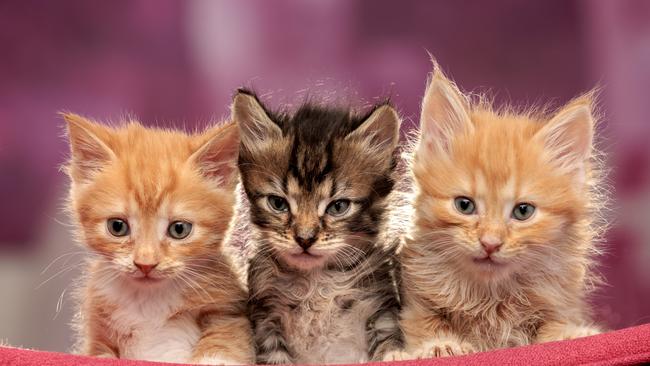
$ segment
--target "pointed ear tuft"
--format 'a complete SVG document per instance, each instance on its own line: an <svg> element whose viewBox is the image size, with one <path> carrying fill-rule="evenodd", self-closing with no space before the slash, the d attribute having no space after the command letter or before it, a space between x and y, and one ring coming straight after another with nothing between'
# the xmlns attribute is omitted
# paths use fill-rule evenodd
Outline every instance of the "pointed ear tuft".
<svg viewBox="0 0 650 366"><path fill-rule="evenodd" d="M420 122L421 138L418 150L436 153L449 153L453 137L459 133L471 131L473 127L469 115L469 103L467 99L458 89L453 82L446 78L436 62L432 59L434 68L423 99Z"/></svg>
<svg viewBox="0 0 650 366"><path fill-rule="evenodd" d="M59 113L67 123L67 133L69 140L71 152L71 160L68 169L70 176L73 181L79 182L88 181L100 170L108 163L115 158L115 155L109 146L109 138L111 133L108 128L96 123L76 114L70 113Z"/></svg>
<svg viewBox="0 0 650 366"><path fill-rule="evenodd" d="M594 93L590 92L575 99L559 110L557 114L538 131L535 136L544 145L549 162L554 163L558 166L572 172L577 172L584 179L585 163L591 157L595 120L593 116Z"/></svg>
<svg viewBox="0 0 650 366"><path fill-rule="evenodd" d="M261 141L278 138L282 137L282 132L278 125L271 120L266 111L255 95L248 91L240 89L234 98L231 110L232 120L238 125L241 136L241 142L244 147L253 147Z"/></svg>
<svg viewBox="0 0 650 366"><path fill-rule="evenodd" d="M189 159L200 171L205 177L216 180L219 184L225 187L234 187L237 181L236 176L238 152L239 152L239 129L235 123L231 122L224 125L211 128L202 134L207 137L207 141L203 143Z"/></svg>
<svg viewBox="0 0 650 366"><path fill-rule="evenodd" d="M399 137L400 119L398 114L394 108L389 104L385 104L376 107L364 121L353 131L346 136L346 140L366 141L369 146L380 152L385 152L392 154L396 147L399 141Z"/></svg>

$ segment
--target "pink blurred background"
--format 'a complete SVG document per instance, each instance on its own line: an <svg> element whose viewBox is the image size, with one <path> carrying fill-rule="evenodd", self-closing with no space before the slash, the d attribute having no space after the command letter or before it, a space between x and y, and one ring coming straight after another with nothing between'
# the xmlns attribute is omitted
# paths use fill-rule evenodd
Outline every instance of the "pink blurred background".
<svg viewBox="0 0 650 366"><path fill-rule="evenodd" d="M594 301L599 320L615 329L650 322L650 64L650 2L593 0L485 1L351 1L247 1L87 0L35 1L0 1L0 274L0 339L15 345L65 352L73 342L68 323L72 315L71 282L77 275L82 253L73 245L67 219L62 210L67 181L58 169L68 153L57 111L68 110L109 121L131 113L148 125L187 127L202 126L227 115L230 99L237 86L253 87L273 105L301 102L308 94L332 101L364 106L390 96L405 117L404 131L417 124L420 99L431 67L425 50L429 50L464 90L495 92L497 101L521 104L552 101L556 106L600 83L605 121L601 133L609 152L614 200L602 271L608 282ZM46 268L58 256L66 256Z"/></svg>

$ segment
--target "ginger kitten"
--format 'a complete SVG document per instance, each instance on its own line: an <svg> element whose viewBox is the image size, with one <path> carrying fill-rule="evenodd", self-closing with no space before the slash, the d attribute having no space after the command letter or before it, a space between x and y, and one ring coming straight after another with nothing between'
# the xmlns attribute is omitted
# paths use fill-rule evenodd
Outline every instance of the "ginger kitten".
<svg viewBox="0 0 650 366"><path fill-rule="evenodd" d="M596 177L592 144L595 119L593 94L586 94L572 101L551 116L533 112L519 113L509 109L496 110L486 101L472 102L435 66L431 81L427 88L422 107L420 140L414 151L412 171L418 192L414 202L415 218L412 230L401 253L403 310L401 322L406 344L405 353L393 358L413 358L456 355L477 351L592 335L600 332L590 319L586 298L595 279L591 271L594 256L597 252L594 242L599 227L595 223L601 199L596 190Z"/></svg>
<svg viewBox="0 0 650 366"><path fill-rule="evenodd" d="M394 251L398 242L385 229L394 180L395 154L399 138L399 117L392 107L386 104L375 107L369 115L359 116L345 109L305 104L292 114L269 113L252 92L240 91L233 103L233 120L239 124L241 137L239 164L243 187L250 202L251 229L249 283L250 294L249 305L259 363L270 364L290 363L313 364L362 362L381 359L386 352L402 346L398 325L399 306L394 282Z"/></svg>
<svg viewBox="0 0 650 366"><path fill-rule="evenodd" d="M77 224L77 237L90 251L86 272L79 290L80 311L77 321L79 344L78 352L93 356L185 363L220 364L246 364L254 361L251 329L246 314L246 287L233 266L228 250L224 245L235 205L236 166L239 138L237 126L231 123L211 128L201 133L190 135L176 131L146 128L133 121L118 127L111 127L90 121L74 114L65 114L71 149L71 158L66 170L71 180L69 208Z"/></svg>

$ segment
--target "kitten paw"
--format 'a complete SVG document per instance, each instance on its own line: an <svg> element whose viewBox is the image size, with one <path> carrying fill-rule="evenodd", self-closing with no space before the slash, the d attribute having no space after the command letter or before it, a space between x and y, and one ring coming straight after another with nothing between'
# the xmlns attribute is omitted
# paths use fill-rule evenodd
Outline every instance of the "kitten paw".
<svg viewBox="0 0 650 366"><path fill-rule="evenodd" d="M227 365L240 365L245 364L245 362L229 359L224 357L214 356L207 357L202 357L191 361L192 364L201 365L220 365L218 366Z"/></svg>
<svg viewBox="0 0 650 366"><path fill-rule="evenodd" d="M286 352L278 351L272 351L258 356L258 364L280 365L281 364L292 364L293 361Z"/></svg>
<svg viewBox="0 0 650 366"><path fill-rule="evenodd" d="M455 356L463 355L473 353L475 352L475 348L470 343L458 341L450 338L439 338L426 343L423 347L420 348L419 352L414 353L412 358L418 359L429 358L433 358Z"/></svg>
<svg viewBox="0 0 650 366"><path fill-rule="evenodd" d="M586 337L596 335L601 333L601 330L597 328L588 326L577 326L566 334L567 338L564 339L570 339Z"/></svg>
<svg viewBox="0 0 650 366"><path fill-rule="evenodd" d="M572 324L568 324L561 327L549 327L549 329L543 330L537 335L536 343L542 343L546 342L567 340L591 336L603 333L599 328L593 326Z"/></svg>
<svg viewBox="0 0 650 366"><path fill-rule="evenodd" d="M409 360L415 358L403 350L395 350L393 351L387 352L383 357L382 361L396 361Z"/></svg>

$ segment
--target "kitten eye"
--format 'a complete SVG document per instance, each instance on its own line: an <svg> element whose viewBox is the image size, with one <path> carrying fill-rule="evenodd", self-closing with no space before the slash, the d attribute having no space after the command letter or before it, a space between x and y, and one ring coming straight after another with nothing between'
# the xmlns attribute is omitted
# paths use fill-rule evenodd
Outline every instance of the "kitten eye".
<svg viewBox="0 0 650 366"><path fill-rule="evenodd" d="M535 207L533 205L526 203L519 203L514 208L512 213L512 217L520 221L524 221L528 219L532 216L535 211Z"/></svg>
<svg viewBox="0 0 650 366"><path fill-rule="evenodd" d="M113 218L107 220L107 226L108 230L113 236L118 237L123 237L129 234L130 230L128 225L126 221L121 219Z"/></svg>
<svg viewBox="0 0 650 366"><path fill-rule="evenodd" d="M470 215L475 213L475 203L469 198L461 196L462 197L459 197L455 198L454 203L457 210L461 213L465 215Z"/></svg>
<svg viewBox="0 0 650 366"><path fill-rule="evenodd" d="M168 232L169 236L175 239L183 239L187 237L191 233L192 229L192 224L188 222L182 221L175 221L170 224L168 228Z"/></svg>
<svg viewBox="0 0 650 366"><path fill-rule="evenodd" d="M331 202L326 209L326 213L333 216L340 216L346 213L349 209L350 205L350 201L345 199L342 199Z"/></svg>
<svg viewBox="0 0 650 366"><path fill-rule="evenodd" d="M283 198L278 196L271 195L269 196L268 197L268 203L271 209L277 212L286 212L289 210L289 206L287 201Z"/></svg>

